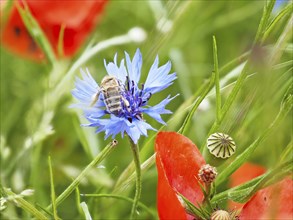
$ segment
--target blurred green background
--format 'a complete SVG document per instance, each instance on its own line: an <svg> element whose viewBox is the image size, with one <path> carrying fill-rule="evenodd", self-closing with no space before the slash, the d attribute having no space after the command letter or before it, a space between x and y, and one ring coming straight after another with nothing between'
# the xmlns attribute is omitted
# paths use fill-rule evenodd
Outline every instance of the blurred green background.
<svg viewBox="0 0 293 220"><path fill-rule="evenodd" d="M85 121L82 117L82 112L68 108L74 102L70 93L74 86L74 76L80 76L79 68L88 68L98 83L106 73L102 60L112 61L115 53L118 53L118 60L122 59L126 50L133 57L136 48L140 48L143 55L142 79L144 79L157 54L160 58L160 66L171 59L173 71L177 73L178 79L170 88L152 97L149 104L154 105L169 94L174 95L181 94L167 107L174 112L196 93L199 87L210 77L213 70L213 59L212 36L216 36L218 49L219 68L250 50L253 43L266 1L201 1L109 1L99 24L92 35L74 58L60 61L53 71L49 63L26 60L11 53L1 46L1 184L17 193L28 188L35 189L35 194L26 199L43 207L50 205L50 179L47 159L49 154L52 160L56 195L61 193L93 158L111 139L104 140L104 134L95 134L93 128L79 127ZM289 16L285 16L279 23L265 41L264 47L254 47L252 63L249 69L251 76L246 79L245 84L219 130L232 136L238 146L236 155L240 153L250 144L268 127L279 111L281 101L285 91L292 82L292 33L280 58L272 66L267 61L278 39L284 32ZM103 161L103 166L92 171L79 187L80 193L112 193L116 180L132 160L132 156L127 140L123 140L118 136L119 145L112 154ZM119 35L125 35L132 27L140 27L148 34L144 42L138 43L132 42L120 45L112 45L96 54L74 71L62 86L59 94L54 95L55 105L51 103L50 93L65 76L67 71L84 52L88 42L95 44ZM282 151L292 139L292 113L275 131L258 149L251 160L268 168L275 166ZM186 135L200 147L204 143L209 130L215 119L215 95L213 89L194 115L191 127ZM86 201L93 219L128 219L131 204L120 200L105 198L90 198L80 197L81 201ZM156 212L156 169L153 165L143 173L143 183L141 202ZM220 72L222 98L224 102L240 72L244 60L239 59L238 63L227 68ZM58 215L65 219L77 219L84 218L77 205L75 192L58 207ZM4 219L29 218L29 215L15 206L9 205L1 214ZM165 130L178 130L182 124L186 111L181 117L173 120ZM143 160L153 154L153 141L146 145L147 138L143 137L139 140L140 146L148 147L149 151ZM120 195L133 197L134 191L133 184L119 192ZM140 208L139 218L146 219L154 218ZM150 118L145 118L158 130L161 126ZM273 10L272 18L287 4ZM172 115L162 117L167 121ZM156 133L151 131L149 137Z"/></svg>

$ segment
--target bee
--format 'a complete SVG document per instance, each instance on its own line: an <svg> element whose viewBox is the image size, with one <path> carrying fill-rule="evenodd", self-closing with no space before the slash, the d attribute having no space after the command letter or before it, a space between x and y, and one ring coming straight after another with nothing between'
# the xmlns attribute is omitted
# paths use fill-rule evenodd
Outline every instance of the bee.
<svg viewBox="0 0 293 220"><path fill-rule="evenodd" d="M122 102L128 111L130 110L130 105L127 99L122 96L121 92L125 89L121 86L120 81L115 77L106 75L103 79L102 79L100 88L97 93L93 95L93 100L90 106L93 106L98 100L101 92L103 94L104 98L104 102L106 106L107 111L117 116L118 116L123 109Z"/></svg>

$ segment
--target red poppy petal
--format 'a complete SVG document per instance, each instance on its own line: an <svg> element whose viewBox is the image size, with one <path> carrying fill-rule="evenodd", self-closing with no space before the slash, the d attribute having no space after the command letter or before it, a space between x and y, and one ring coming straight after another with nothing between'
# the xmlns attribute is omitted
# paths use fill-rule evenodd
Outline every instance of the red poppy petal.
<svg viewBox="0 0 293 220"><path fill-rule="evenodd" d="M187 216L185 211L178 200L178 199L174 190L170 185L168 180L165 174L160 157L157 154L156 159L156 161L158 173L158 181L157 192L158 210L159 218L162 219L187 219Z"/></svg>
<svg viewBox="0 0 293 220"><path fill-rule="evenodd" d="M63 40L64 54L66 56L71 56L75 54L95 26L107 0L95 1L73 1L69 3L66 1L60 1L45 0L41 1L29 0L25 0L32 14L38 22L51 44L54 51L57 55L57 49L61 26L65 24L64 36ZM29 58L40 59L44 57L43 53L39 49L26 29L17 10L16 11L15 5L2 33L1 42L9 49L18 54ZM21 0L17 2L22 2Z"/></svg>
<svg viewBox="0 0 293 220"><path fill-rule="evenodd" d="M69 4L65 1L56 1L46 0L40 1L30 0L26 0L27 3L32 13L38 21L40 25L44 31L52 45L54 45L55 52L57 52L58 41L62 24L65 25L64 38L64 55L69 56L73 55L85 40L88 35L97 24L98 18L102 11L107 0L99 1L73 1Z"/></svg>
<svg viewBox="0 0 293 220"><path fill-rule="evenodd" d="M230 182L230 186L231 188L239 185L253 179L254 178L261 175L266 172L266 169L263 167L259 165L247 162L248 163L245 163L231 175ZM238 203L235 202L230 200L228 203L228 207L231 209L240 209L242 208L244 204Z"/></svg>
<svg viewBox="0 0 293 220"><path fill-rule="evenodd" d="M7 23L6 24L1 35L1 43L15 53L22 56L33 59L40 59L44 58L44 56L28 32L16 8L13 8Z"/></svg>
<svg viewBox="0 0 293 220"><path fill-rule="evenodd" d="M261 219L278 219L282 220L287 219L293 219L293 179L287 178L278 183L261 190L257 192L255 196L250 199L244 206L239 217L243 220L252 219L256 220Z"/></svg>
<svg viewBox="0 0 293 220"><path fill-rule="evenodd" d="M157 136L155 145L158 174L158 211L161 219L173 219L175 218L182 219L182 208L177 197L177 191L183 195L196 205L197 203L201 203L203 200L203 194L198 183L197 175L200 168L205 162L202 156L196 146L193 142L186 137L175 132L160 132ZM174 216L174 213L178 213L179 216Z"/></svg>

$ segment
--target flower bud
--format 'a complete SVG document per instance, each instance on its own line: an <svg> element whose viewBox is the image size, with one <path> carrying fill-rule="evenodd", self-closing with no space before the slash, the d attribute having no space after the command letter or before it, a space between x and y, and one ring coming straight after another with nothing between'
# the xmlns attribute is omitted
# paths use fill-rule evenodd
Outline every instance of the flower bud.
<svg viewBox="0 0 293 220"><path fill-rule="evenodd" d="M199 171L198 176L201 181L205 183L212 183L215 179L217 175L217 171L216 168L208 164L206 164L202 166L201 167Z"/></svg>

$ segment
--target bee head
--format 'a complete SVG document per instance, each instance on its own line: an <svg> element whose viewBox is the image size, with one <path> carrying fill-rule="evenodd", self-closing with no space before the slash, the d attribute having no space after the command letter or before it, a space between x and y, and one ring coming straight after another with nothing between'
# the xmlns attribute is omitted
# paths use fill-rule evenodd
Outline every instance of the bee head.
<svg viewBox="0 0 293 220"><path fill-rule="evenodd" d="M106 85L109 84L107 85L111 84L116 85L117 83L117 79L113 76L106 75L102 80L101 83L102 85Z"/></svg>

